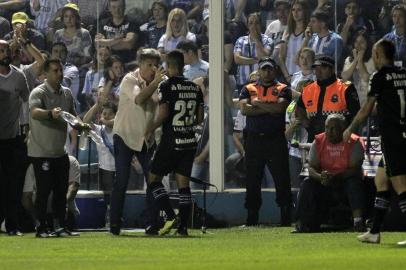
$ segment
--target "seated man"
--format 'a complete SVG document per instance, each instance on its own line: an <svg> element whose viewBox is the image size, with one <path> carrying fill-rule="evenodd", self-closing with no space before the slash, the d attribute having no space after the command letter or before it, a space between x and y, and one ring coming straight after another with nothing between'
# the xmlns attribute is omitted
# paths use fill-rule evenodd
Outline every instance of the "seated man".
<svg viewBox="0 0 406 270"><path fill-rule="evenodd" d="M80 167L79 163L73 156L69 156L69 184L67 194L67 213L77 217L80 213L76 205L75 200L76 195L78 191L80 184ZM31 164L28 168L26 173L22 197L22 204L26 211L32 216L36 224L37 227L38 223L34 213L34 205L36 190L36 181L34 173L33 165ZM52 214L52 204L53 198L52 192L48 199L48 206L47 212ZM59 224L48 224L50 228L57 228ZM79 234L68 231L67 230L67 234L71 236L75 236ZM60 235L55 234L56 237Z"/></svg>
<svg viewBox="0 0 406 270"><path fill-rule="evenodd" d="M348 142L343 141L342 133L345 129L346 122L344 116L337 114L332 114L327 117L325 124L325 132L320 134L316 135L311 147L309 155L309 177L304 180L300 188L296 212L297 222L295 232L313 232L319 230L325 214L331 204L337 196L341 197L347 197L351 208L354 224L354 230L360 231L365 229L362 217L363 202L362 175L362 166L364 155L364 150L363 143L357 135L353 134Z"/></svg>

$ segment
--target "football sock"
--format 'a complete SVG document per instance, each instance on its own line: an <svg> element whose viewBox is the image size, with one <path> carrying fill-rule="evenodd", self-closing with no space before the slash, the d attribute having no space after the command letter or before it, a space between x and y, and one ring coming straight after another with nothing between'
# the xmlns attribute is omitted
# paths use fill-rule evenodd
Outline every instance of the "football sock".
<svg viewBox="0 0 406 270"><path fill-rule="evenodd" d="M190 215L192 199L191 201L191 192L190 187L184 187L186 188L181 188L177 191L179 191L179 206L180 222L180 226L185 227L187 227L187 223Z"/></svg>
<svg viewBox="0 0 406 270"><path fill-rule="evenodd" d="M165 189L165 188L161 182L154 182L150 184L149 185L149 189L150 189L153 196L154 200L157 205L159 209L165 211L166 215L167 215L168 219L172 219L176 216L170 204L170 202L168 194Z"/></svg>
<svg viewBox="0 0 406 270"><path fill-rule="evenodd" d="M388 191L380 191L382 192L377 192L375 200L374 209L374 217L372 227L370 231L370 233L374 234L379 233L386 213L389 207L390 203L389 198L390 200L390 192Z"/></svg>

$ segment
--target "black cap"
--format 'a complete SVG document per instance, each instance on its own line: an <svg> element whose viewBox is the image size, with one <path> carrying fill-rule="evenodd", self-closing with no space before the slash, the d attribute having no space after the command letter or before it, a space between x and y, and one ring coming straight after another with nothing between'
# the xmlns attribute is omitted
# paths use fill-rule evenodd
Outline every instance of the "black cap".
<svg viewBox="0 0 406 270"><path fill-rule="evenodd" d="M269 57L265 57L267 58L263 58L259 60L258 64L260 69L261 69L266 66L268 66L272 68L276 68L277 66L276 62L271 58Z"/></svg>
<svg viewBox="0 0 406 270"><path fill-rule="evenodd" d="M327 55L317 55L315 59L315 61L312 66L313 68L317 66L325 66L334 67L335 65L335 60L331 57Z"/></svg>
<svg viewBox="0 0 406 270"><path fill-rule="evenodd" d="M291 4L289 0L275 0L274 4L274 8L276 8L280 5L283 5L290 6L290 4Z"/></svg>

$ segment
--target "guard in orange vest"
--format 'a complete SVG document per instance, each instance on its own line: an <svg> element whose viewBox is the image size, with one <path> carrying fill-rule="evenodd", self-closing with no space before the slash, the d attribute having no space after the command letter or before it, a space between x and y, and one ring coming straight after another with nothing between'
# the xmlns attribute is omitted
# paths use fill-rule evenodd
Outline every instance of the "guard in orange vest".
<svg viewBox="0 0 406 270"><path fill-rule="evenodd" d="M303 124L306 127L309 134L309 141L312 141L315 135L324 131L324 124L328 115L337 113L345 116L347 123L350 123L353 118L360 109L360 105L357 92L352 83L344 82L336 77L334 70L335 63L334 59L329 56L323 55L318 55L313 65L317 79L318 80L306 86L303 90L302 95L298 102L297 109L297 113Z"/></svg>
<svg viewBox="0 0 406 270"><path fill-rule="evenodd" d="M364 192L362 182L362 165L364 157L364 148L363 143L358 136L352 134L349 141L344 141L342 134L346 126L346 120L344 116L339 114L333 114L328 116L325 125L325 132L317 135L311 147L309 159L309 177L304 180L300 188L297 206L297 217L296 232L309 232L318 231L322 222L326 221L329 205L338 201L348 201L351 208L354 224L354 230L359 231L365 231L365 225L362 217L362 213L364 198Z"/></svg>
<svg viewBox="0 0 406 270"><path fill-rule="evenodd" d="M247 84L242 90L240 97L240 109L243 115L246 115L246 125L244 130L246 135L244 148L247 173L246 182L246 197L245 206L248 211L248 215L246 225L253 226L258 224L258 214L262 203L261 194L261 184L264 173L265 166L267 166L272 175L275 183L276 193L276 201L281 210L281 225L290 226L291 189L289 173L288 154L287 142L284 134L285 126L285 113L292 96L290 88L276 80L276 75L277 65L273 59L269 58L259 60L259 80L255 83Z"/></svg>

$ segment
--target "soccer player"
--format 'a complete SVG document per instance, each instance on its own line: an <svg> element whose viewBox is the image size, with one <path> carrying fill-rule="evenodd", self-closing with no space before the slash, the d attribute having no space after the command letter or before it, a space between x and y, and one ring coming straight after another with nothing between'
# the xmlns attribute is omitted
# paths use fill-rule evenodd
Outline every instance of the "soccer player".
<svg viewBox="0 0 406 270"><path fill-rule="evenodd" d="M404 154L406 151L406 104L405 100L406 84L406 69L395 67L394 62L396 49L394 44L388 40L381 39L373 46L372 57L377 71L371 78L367 101L362 108L357 114L350 125L344 133L344 140L347 141L351 133L355 131L371 112L377 102L379 128L381 133L381 142L383 153L383 158L378 167L375 179L375 183L377 190L374 207L375 214L371 230L357 237L361 242L376 243L380 243L380 228L382 224L390 203L390 193L389 188L391 184L398 196L399 204L403 216L406 216L406 158ZM406 245L406 241L398 242L399 245Z"/></svg>
<svg viewBox="0 0 406 270"><path fill-rule="evenodd" d="M167 70L169 78L161 83L159 87L159 111L157 117L154 122L146 131L146 138L151 137L152 132L157 128L162 125L163 132L160 143L154 156L151 167L148 180L150 189L154 198L154 202L158 208L164 210L167 216L167 220L164 226L159 232L160 235L168 234L173 227L178 226L177 233L181 235L188 235L187 230L187 222L190 213L191 199L191 193L189 183L190 176L197 145L197 140L195 136L195 127L203 121L204 112L203 105L204 104L202 91L196 84L183 77L184 59L182 52L178 50L174 50L167 54ZM180 224L170 204L169 197L161 181L163 176L174 171L179 193L179 208Z"/></svg>

